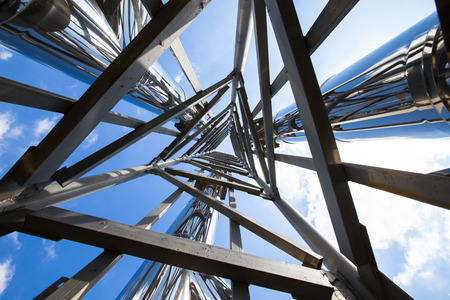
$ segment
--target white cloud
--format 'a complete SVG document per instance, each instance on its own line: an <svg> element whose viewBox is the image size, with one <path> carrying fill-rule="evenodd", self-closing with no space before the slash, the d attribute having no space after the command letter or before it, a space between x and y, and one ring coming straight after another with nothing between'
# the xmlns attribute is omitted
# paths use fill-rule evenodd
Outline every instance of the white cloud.
<svg viewBox="0 0 450 300"><path fill-rule="evenodd" d="M1 113L0 111L0 154L2 154L8 145L7 139L11 138L15 138L21 135L22 133L23 126L12 126L15 121L15 118L11 112L7 112Z"/></svg>
<svg viewBox="0 0 450 300"><path fill-rule="evenodd" d="M0 139L3 139L5 134L10 130L11 126L11 124L16 120L10 112L5 112L7 113L0 113Z"/></svg>
<svg viewBox="0 0 450 300"><path fill-rule="evenodd" d="M95 130L91 132L85 140L82 145L83 148L89 148L91 146L98 140L99 136Z"/></svg>
<svg viewBox="0 0 450 300"><path fill-rule="evenodd" d="M356 184L350 183L351 190L357 210L360 222L367 227L372 246L375 250L392 251L399 249L403 252L405 260L400 268L395 272L394 281L405 287L410 287L415 283L432 288L440 287L444 289L446 283L436 270L450 266L450 212L445 210L392 194ZM422 173L427 173L446 168L450 165L450 139L432 139L390 138L381 140L374 139L368 140L358 140L347 143L338 143L342 161ZM315 224L319 231L332 241L336 241L334 235L325 202L319 188L316 174L280 163L277 166L278 183L281 195L295 205L300 211L305 210L307 218ZM309 157L309 151L306 143L298 143L294 145L282 144L277 152Z"/></svg>
<svg viewBox="0 0 450 300"><path fill-rule="evenodd" d="M177 74L174 79L177 83L180 83L184 76L184 73L180 70Z"/></svg>
<svg viewBox="0 0 450 300"><path fill-rule="evenodd" d="M54 126L56 123L56 119L55 117L51 119L49 118L42 119L35 122L36 123L36 127L34 129L34 136L37 138L43 135L43 134L47 134Z"/></svg>
<svg viewBox="0 0 450 300"><path fill-rule="evenodd" d="M16 126L8 130L10 131L6 133L5 137L8 138L15 138L21 136L23 133L23 126Z"/></svg>
<svg viewBox="0 0 450 300"><path fill-rule="evenodd" d="M0 47L0 60L4 60L6 61L13 56L13 53L9 51L8 51L5 49Z"/></svg>
<svg viewBox="0 0 450 300"><path fill-rule="evenodd" d="M12 265L12 260L13 259L9 258L0 263L0 296L2 295L5 290L8 286L14 275L15 271L15 265Z"/></svg>
<svg viewBox="0 0 450 300"><path fill-rule="evenodd" d="M20 249L22 245L20 241L18 239L18 232L14 232L12 233L11 233L6 236L10 241L15 249L18 250Z"/></svg>
<svg viewBox="0 0 450 300"><path fill-rule="evenodd" d="M46 263L58 257L57 256L57 255L55 247L56 247L56 242L45 240L43 238L42 243L42 244L45 255L43 259L43 262Z"/></svg>

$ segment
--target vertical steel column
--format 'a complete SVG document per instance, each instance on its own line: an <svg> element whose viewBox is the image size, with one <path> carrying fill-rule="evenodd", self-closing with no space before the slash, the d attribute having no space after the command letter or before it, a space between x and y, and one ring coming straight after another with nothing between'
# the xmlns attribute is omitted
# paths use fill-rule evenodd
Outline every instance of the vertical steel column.
<svg viewBox="0 0 450 300"><path fill-rule="evenodd" d="M231 250L243 252L242 242L240 229L238 223L230 219L229 218L230 236L230 248ZM233 297L233 299L239 299L245 300L250 298L248 286L247 284L236 281L231 282ZM234 189L229 188L229 206L234 209L237 209L236 204Z"/></svg>
<svg viewBox="0 0 450 300"><path fill-rule="evenodd" d="M386 292L380 281L380 276L365 227L360 224L358 218L349 189L346 177L328 118L303 34L292 1L272 0L266 0L266 3L284 63L288 71L288 76L294 97L298 107L308 141L314 160L331 219L341 252L354 262L363 281L380 297L387 297Z"/></svg>
<svg viewBox="0 0 450 300"><path fill-rule="evenodd" d="M239 102L241 110L243 123L247 125L247 126L250 131L250 135L253 141L253 145L256 151L259 162L265 179L268 184L270 181L268 170L263 151L254 122L253 121L250 109L248 104L248 100L244 86L238 90Z"/></svg>
<svg viewBox="0 0 450 300"><path fill-rule="evenodd" d="M239 135L240 133L240 139L244 145L244 149L245 149L250 166L252 170L255 174L257 173L255 164L252 152L248 130L248 126L246 122L243 120L242 125L243 123L243 127L241 129L239 116L237 112L238 111L234 111L234 122L238 124L240 130Z"/></svg>
<svg viewBox="0 0 450 300"><path fill-rule="evenodd" d="M270 188L277 194L276 171L275 167L274 150L273 125L272 121L273 115L272 111L271 98L269 64L268 46L267 29L266 12L264 0L253 0L253 14L255 26L255 39L258 64L259 82L261 98L262 102L264 133L266 148L267 165L270 179ZM253 114L248 114L248 118L252 118Z"/></svg>

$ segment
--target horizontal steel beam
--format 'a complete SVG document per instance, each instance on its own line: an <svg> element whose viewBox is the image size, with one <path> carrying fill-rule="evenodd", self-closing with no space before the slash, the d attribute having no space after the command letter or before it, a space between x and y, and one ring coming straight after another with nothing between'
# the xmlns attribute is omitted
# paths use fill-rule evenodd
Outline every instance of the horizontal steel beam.
<svg viewBox="0 0 450 300"><path fill-rule="evenodd" d="M201 157L205 159L212 158L212 161L214 161L227 165L233 166L239 168L243 168L243 165L239 161L229 160L228 159L224 157L220 157L215 155L212 155L212 153L205 154L205 155Z"/></svg>
<svg viewBox="0 0 450 300"><path fill-rule="evenodd" d="M106 273L122 258L123 254L105 249L103 252L78 272L63 285L46 298L48 300L71 299L81 299ZM168 197L146 216L134 226L149 230L155 222L161 218L161 217L175 202L183 193L183 190L178 189Z"/></svg>
<svg viewBox="0 0 450 300"><path fill-rule="evenodd" d="M189 160L184 162L200 168L204 170L212 173L225 178L233 182L234 182L251 187L255 188L259 188L247 182L239 179L230 175L226 174L223 172L213 168L211 168L205 165L203 165L193 160Z"/></svg>
<svg viewBox="0 0 450 300"><path fill-rule="evenodd" d="M371 187L417 200L426 203L440 207L450 209L450 177L436 175L415 173L382 168L359 165L356 164L344 163L344 167L348 180Z"/></svg>
<svg viewBox="0 0 450 300"><path fill-rule="evenodd" d="M304 299L331 299L333 288L321 271L243 253L161 233L155 232L132 226L54 207L50 207L30 214L26 217L23 231L32 234L67 239L103 248L120 253L123 253L204 273L291 293L296 297Z"/></svg>
<svg viewBox="0 0 450 300"><path fill-rule="evenodd" d="M275 205L291 224L313 251L323 256L323 262L329 271L336 272L343 276L350 285L362 299L372 300L379 299L374 294L361 279L360 275L356 266L327 240L319 231L288 202L283 199L276 193L273 197L273 202ZM383 273L379 272L379 276L383 287L391 293L391 299L398 299L411 300L413 299L397 286L387 277ZM270 187L259 177L255 177L256 182L264 189L266 193L271 193Z"/></svg>
<svg viewBox="0 0 450 300"><path fill-rule="evenodd" d="M219 157L223 159L229 160L232 161L239 162L240 164L240 160L236 157L232 155L218 151L213 151L215 152L212 152L208 155Z"/></svg>
<svg viewBox="0 0 450 300"><path fill-rule="evenodd" d="M50 111L64 114L68 112L76 102L76 100L53 93L34 87L5 78L0 77L0 101ZM133 128L136 128L146 123L144 121L127 116L116 112L111 111L101 120L106 123ZM161 127L154 132L173 136L177 136L178 132L177 131Z"/></svg>
<svg viewBox="0 0 450 300"><path fill-rule="evenodd" d="M413 199L429 204L448 209L450 209L450 177L431 174L423 174L369 166L347 163L343 163L344 169L348 180L357 183ZM293 165L312 170L315 170L314 162L311 158L280 154L276 154L276 160Z"/></svg>
<svg viewBox="0 0 450 300"><path fill-rule="evenodd" d="M220 213L233 220L250 231L297 259L303 262L304 265L319 269L321 267L322 257L289 239L277 233L240 212L232 208L197 189L186 184L182 181L160 169L155 169L154 172L161 177L175 185L212 208L216 210Z"/></svg>
<svg viewBox="0 0 450 300"><path fill-rule="evenodd" d="M278 154L279 153L275 154L275 159L278 161L286 163L311 170L316 170L315 167L313 159L308 157L292 156L294 155Z"/></svg>
<svg viewBox="0 0 450 300"><path fill-rule="evenodd" d="M206 183L222 186L229 188L231 188L242 191L253 195L262 196L262 189L257 187L250 186L223 180L218 179L181 170L169 168L165 168L166 172L172 175L185 177Z"/></svg>
<svg viewBox="0 0 450 300"><path fill-rule="evenodd" d="M246 176L250 173L246 170L242 169L238 169L227 165L216 161L211 158L207 158L207 157L202 156L197 158L207 160L212 163L203 162L196 160L195 161L195 162L200 163L207 166L214 167L218 167L226 171L238 174L245 176Z"/></svg>
<svg viewBox="0 0 450 300"><path fill-rule="evenodd" d="M115 171L86 177L79 179L62 188L58 183L48 185L39 191L34 187L23 189L0 191L0 215L10 213L22 209L37 210L49 206L55 206L72 200L137 178L147 174L146 172L158 166L162 167L166 167L174 165L188 158L180 158L170 160L153 165L144 165Z"/></svg>

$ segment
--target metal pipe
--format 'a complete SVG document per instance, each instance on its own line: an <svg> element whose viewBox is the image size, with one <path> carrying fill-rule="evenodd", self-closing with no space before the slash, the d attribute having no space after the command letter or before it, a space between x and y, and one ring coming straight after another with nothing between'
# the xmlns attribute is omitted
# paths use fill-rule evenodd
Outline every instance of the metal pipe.
<svg viewBox="0 0 450 300"><path fill-rule="evenodd" d="M92 84L96 79L131 41L148 22L151 18L141 1L125 0L117 4L112 1L100 6L96 1L82 0L54 0L50 1L36 0L22 1L14 0L12 1L3 1L0 7L0 44L7 48L26 56L43 64L61 71L81 81ZM159 114L184 101L186 97L181 87L176 83L157 62L150 67L137 84L124 98L134 104ZM183 122L189 122L196 113L196 109L192 109L178 118ZM47 7L36 12L43 3ZM58 8L52 10L49 3ZM33 13L31 19L30 9Z"/></svg>
<svg viewBox="0 0 450 300"><path fill-rule="evenodd" d="M236 33L235 51L234 62L234 67L236 71L234 79L232 85L232 91L231 102L234 103L237 98L237 90L240 86L240 74L243 73L245 66L251 37L253 30L252 5L250 0L239 0Z"/></svg>
<svg viewBox="0 0 450 300"><path fill-rule="evenodd" d="M434 13L389 42L338 74L333 76L322 84L321 89L323 98L334 133L356 132L361 130L394 127L396 135L408 136L417 134L419 128L444 131L447 135L450 131L450 70L445 46L437 15ZM276 118L274 131L276 136L283 139L304 136L303 124L300 119L298 110L294 104L281 111ZM418 123L427 123L422 126L407 126ZM364 137L370 136L370 132L365 131Z"/></svg>

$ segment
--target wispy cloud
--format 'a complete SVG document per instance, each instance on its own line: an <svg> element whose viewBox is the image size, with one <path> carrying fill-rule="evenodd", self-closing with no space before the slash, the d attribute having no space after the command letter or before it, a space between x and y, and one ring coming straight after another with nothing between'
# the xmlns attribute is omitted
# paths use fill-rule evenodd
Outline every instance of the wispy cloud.
<svg viewBox="0 0 450 300"><path fill-rule="evenodd" d="M184 77L184 73L180 70L174 78L174 80L178 83L182 82L181 81Z"/></svg>
<svg viewBox="0 0 450 300"><path fill-rule="evenodd" d="M20 136L22 136L23 132L24 126L16 126L12 128L5 134L5 138L16 138Z"/></svg>
<svg viewBox="0 0 450 300"><path fill-rule="evenodd" d="M2 47L0 47L0 60L2 60L6 61L13 56L13 53L9 51Z"/></svg>
<svg viewBox="0 0 450 300"><path fill-rule="evenodd" d="M10 112L5 112L7 113L0 113L0 139L3 139L5 134L10 130L11 126L11 124L16 120Z"/></svg>
<svg viewBox="0 0 450 300"><path fill-rule="evenodd" d="M20 249L22 245L18 238L18 232L15 232L8 234L6 237L11 243L13 247L17 250L19 250Z"/></svg>
<svg viewBox="0 0 450 300"><path fill-rule="evenodd" d="M58 257L57 256L57 255L55 247L56 247L56 243L52 241L44 240L43 238L42 243L42 244L45 256L44 257L42 261L45 263L47 263L52 260Z"/></svg>
<svg viewBox="0 0 450 300"><path fill-rule="evenodd" d="M393 278L395 282L403 286L411 286L416 283L426 286L434 287L439 286L445 287L445 281L439 274L438 270L443 270L450 265L450 212L406 198L353 183L349 183L361 224L366 225L373 249L383 251L402 251L405 259L400 267L395 272ZM426 173L446 168L450 163L450 139L417 139L393 138L380 140L361 140L348 143L338 143L342 161L422 173ZM319 231L336 244L334 234L328 213L318 182L317 175L313 172L303 170L280 163L277 167L278 181L281 195L292 203L312 221ZM281 145L279 152L303 156L309 156L309 150L306 143L298 143L294 145Z"/></svg>
<svg viewBox="0 0 450 300"><path fill-rule="evenodd" d="M98 133L94 129L83 142L82 147L84 148L88 148L97 142L97 141L99 137Z"/></svg>
<svg viewBox="0 0 450 300"><path fill-rule="evenodd" d="M14 115L10 112L6 112L2 113L0 111L0 154L4 153L4 148L5 150L8 145L8 144L7 140L11 138L15 138L22 135L23 128L24 127L20 125L18 126L13 126L15 119Z"/></svg>
<svg viewBox="0 0 450 300"><path fill-rule="evenodd" d="M54 126L56 123L56 117L50 118L47 118L49 117L43 119L35 121L34 136L37 138L43 135L43 134L47 134Z"/></svg>
<svg viewBox="0 0 450 300"><path fill-rule="evenodd" d="M15 271L15 265L12 264L12 260L13 259L9 258L0 263L0 296L1 296L8 286L14 275Z"/></svg>

